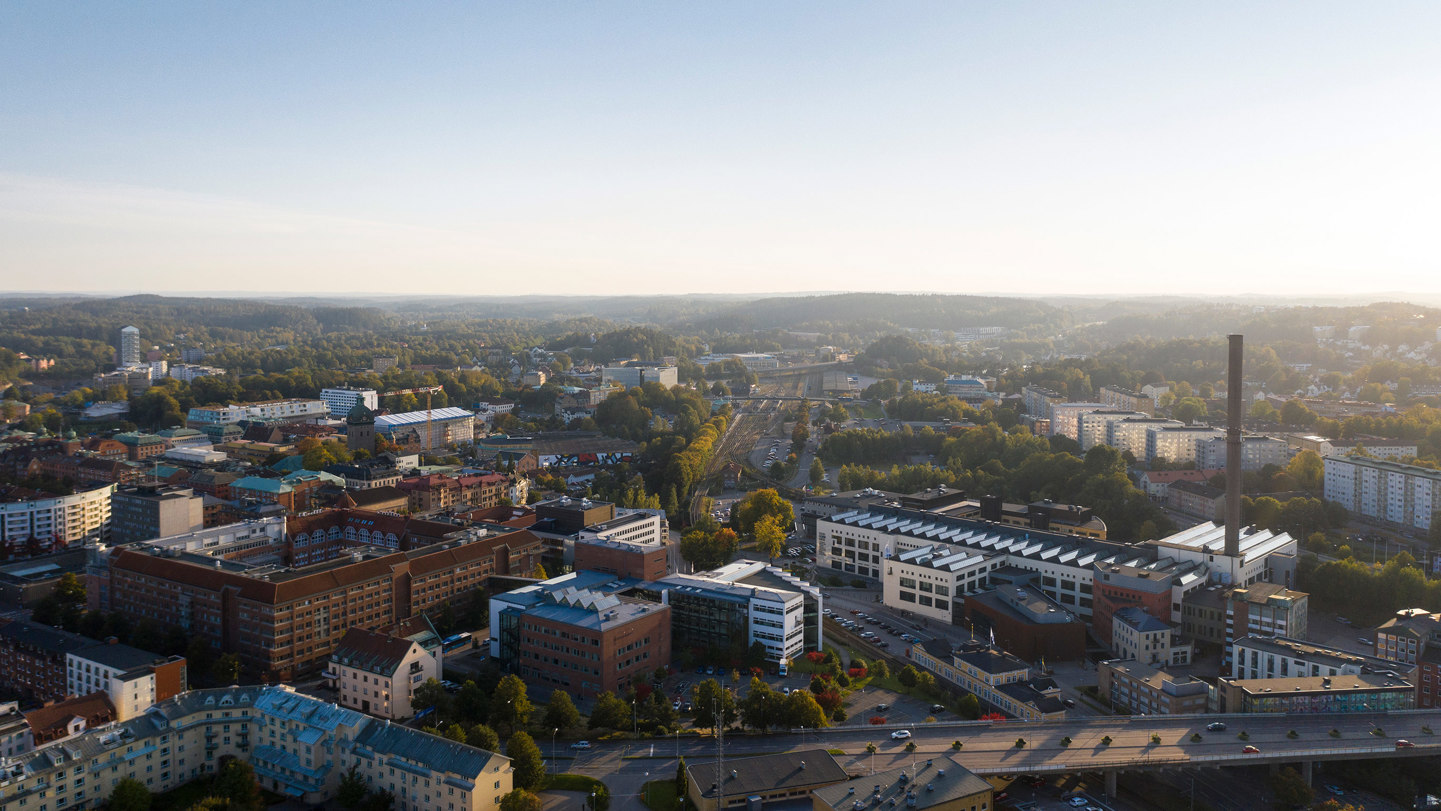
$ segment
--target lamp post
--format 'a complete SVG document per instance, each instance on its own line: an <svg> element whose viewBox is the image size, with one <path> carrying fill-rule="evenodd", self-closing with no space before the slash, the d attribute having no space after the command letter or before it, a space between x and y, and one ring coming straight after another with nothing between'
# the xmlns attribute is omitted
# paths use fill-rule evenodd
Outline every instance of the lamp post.
<svg viewBox="0 0 1441 811"><path fill-rule="evenodd" d="M638 739L638 698L632 700L633 710L633 737Z"/></svg>
<svg viewBox="0 0 1441 811"><path fill-rule="evenodd" d="M551 763L552 773L558 773L558 769L556 769L554 761L556 760L556 736L558 732L558 728L554 728L552 738L552 754Z"/></svg>

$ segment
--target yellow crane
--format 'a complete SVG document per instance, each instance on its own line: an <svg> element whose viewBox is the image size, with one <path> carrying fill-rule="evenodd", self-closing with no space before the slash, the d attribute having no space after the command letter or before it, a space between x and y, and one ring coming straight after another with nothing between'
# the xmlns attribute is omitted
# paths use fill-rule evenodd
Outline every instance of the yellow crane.
<svg viewBox="0 0 1441 811"><path fill-rule="evenodd" d="M431 386L402 389L386 392L380 396L385 397L410 394L426 393L426 444L435 445L432 430L432 394L443 391L442 385Z"/></svg>

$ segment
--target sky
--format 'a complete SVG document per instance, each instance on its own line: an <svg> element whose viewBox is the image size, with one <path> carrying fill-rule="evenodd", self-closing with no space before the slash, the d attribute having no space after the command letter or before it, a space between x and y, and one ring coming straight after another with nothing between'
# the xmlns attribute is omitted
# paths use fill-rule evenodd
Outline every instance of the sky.
<svg viewBox="0 0 1441 811"><path fill-rule="evenodd" d="M0 290L125 293L652 294L863 290L1044 294L1363 294L1380 290L1441 294L1437 238L1441 183L1441 3L795 2L518 3L66 2L11 0L0 5Z"/></svg>

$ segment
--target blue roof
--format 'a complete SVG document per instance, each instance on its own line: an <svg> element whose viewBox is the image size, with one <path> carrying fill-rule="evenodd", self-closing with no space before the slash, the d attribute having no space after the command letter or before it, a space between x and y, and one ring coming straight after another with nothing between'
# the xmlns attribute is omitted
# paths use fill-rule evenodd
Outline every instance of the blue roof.
<svg viewBox="0 0 1441 811"><path fill-rule="evenodd" d="M282 473L288 473L304 469L304 456L298 454L285 457L269 467L270 469Z"/></svg>
<svg viewBox="0 0 1441 811"><path fill-rule="evenodd" d="M487 751L396 724L371 722L356 736L355 743L377 752L388 753L387 763L394 765L397 757L436 771L479 775L496 755Z"/></svg>
<svg viewBox="0 0 1441 811"><path fill-rule="evenodd" d="M253 476L248 476L231 483L232 489L249 490L271 493L280 493L289 492L293 489L288 483L278 479L270 479Z"/></svg>

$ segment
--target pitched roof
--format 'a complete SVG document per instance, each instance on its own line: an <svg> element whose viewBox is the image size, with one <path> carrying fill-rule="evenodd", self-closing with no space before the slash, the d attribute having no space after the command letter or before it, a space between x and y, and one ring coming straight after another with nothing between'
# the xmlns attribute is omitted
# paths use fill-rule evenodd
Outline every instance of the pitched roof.
<svg viewBox="0 0 1441 811"><path fill-rule="evenodd" d="M765 757L739 758L725 764L727 772L723 789L728 799L760 794L765 795L789 788L794 789L829 786L847 780L848 776L844 768L823 748L802 751L779 753ZM698 786L702 786L702 795L709 798L717 797L716 778L716 763L711 761L688 764L687 771Z"/></svg>
<svg viewBox="0 0 1441 811"><path fill-rule="evenodd" d="M76 717L83 718L88 729L118 720L116 710L108 695L101 691L84 696L73 697L24 713L37 745L66 737L69 733L69 723Z"/></svg>
<svg viewBox="0 0 1441 811"><path fill-rule="evenodd" d="M865 808L899 807L924 808L945 805L961 799L993 791L991 784L966 769L951 756L928 758L922 763L909 764L850 781L814 790L812 794L819 807L848 810L864 803Z"/></svg>
<svg viewBox="0 0 1441 811"><path fill-rule="evenodd" d="M352 626L346 633L332 654L331 661L341 665L388 676L395 673L416 643L409 639Z"/></svg>

